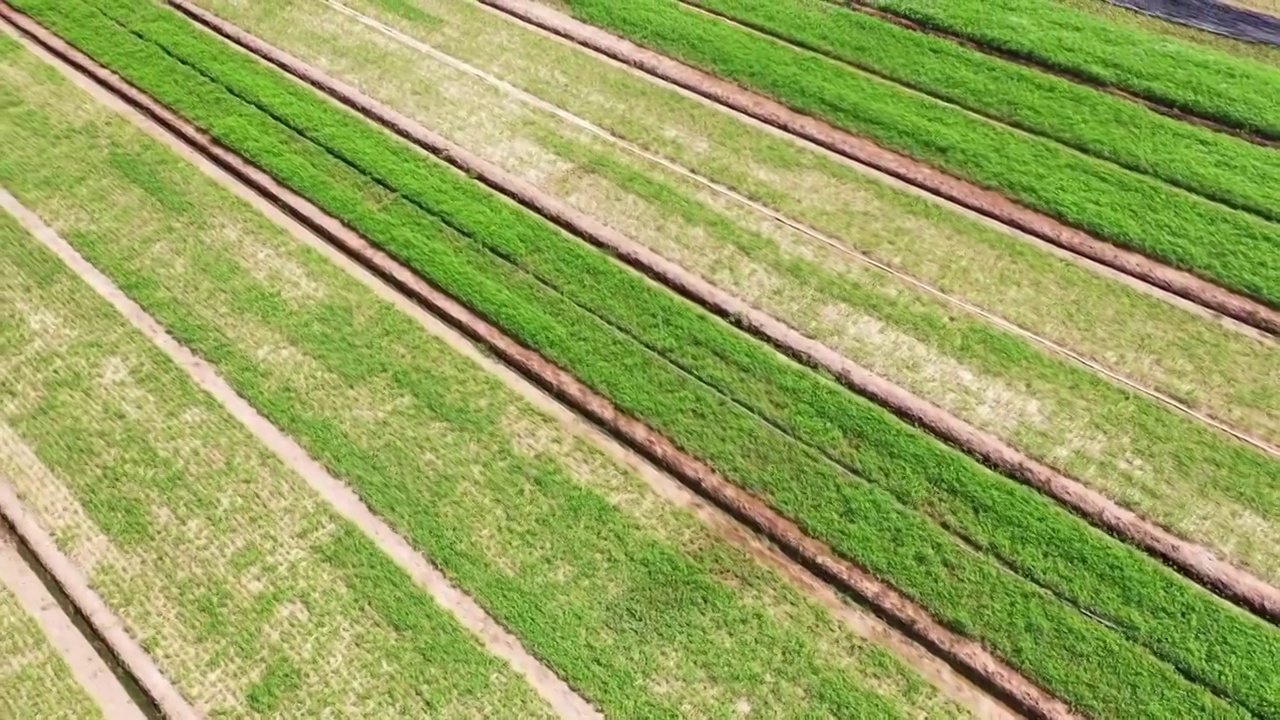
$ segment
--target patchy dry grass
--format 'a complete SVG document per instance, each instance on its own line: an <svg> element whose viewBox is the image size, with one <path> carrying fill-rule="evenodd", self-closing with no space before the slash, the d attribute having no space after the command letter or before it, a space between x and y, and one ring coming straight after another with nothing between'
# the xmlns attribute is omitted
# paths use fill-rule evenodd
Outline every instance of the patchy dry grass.
<svg viewBox="0 0 1280 720"><path fill-rule="evenodd" d="M0 305L13 310L0 325L5 403L0 422L0 470L140 641L201 711L218 714L270 713L285 707L307 714L333 708L346 715L435 711L474 718L491 706L510 706L513 717L540 711L533 693L428 598L272 456L51 255L4 217L0 262ZM343 568L345 563L367 563L385 575L377 583ZM396 613L419 613L420 626L404 628ZM377 595L402 595L395 602Z"/></svg>

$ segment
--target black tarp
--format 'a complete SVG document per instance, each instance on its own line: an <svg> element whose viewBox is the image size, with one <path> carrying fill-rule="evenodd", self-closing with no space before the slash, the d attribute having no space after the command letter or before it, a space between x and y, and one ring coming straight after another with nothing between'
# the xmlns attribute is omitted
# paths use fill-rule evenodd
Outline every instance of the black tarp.
<svg viewBox="0 0 1280 720"><path fill-rule="evenodd" d="M1280 46L1280 18L1251 10L1230 6L1214 0L1106 0L1112 4L1124 7L1175 22L1223 35L1251 42Z"/></svg>

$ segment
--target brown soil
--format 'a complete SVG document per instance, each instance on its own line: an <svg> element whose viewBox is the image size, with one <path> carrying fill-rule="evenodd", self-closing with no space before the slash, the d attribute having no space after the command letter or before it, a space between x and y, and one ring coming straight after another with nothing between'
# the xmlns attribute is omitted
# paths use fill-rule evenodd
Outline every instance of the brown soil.
<svg viewBox="0 0 1280 720"><path fill-rule="evenodd" d="M871 167L984 216L1126 274L1274 336L1280 336L1280 311L1130 250L1111 245L1018 204L1000 194L947 175L924 164L792 110L779 103L573 19L550 7L517 0L478 0L486 6L696 94L835 153Z"/></svg>
<svg viewBox="0 0 1280 720"><path fill-rule="evenodd" d="M809 570L843 590L866 601L883 616L965 673L1029 716L1045 718L1076 718L1070 708L1027 680L975 642L950 631L909 600L864 571L834 556L830 549L803 534L798 527L678 448L637 420L627 417L570 375L518 343L390 258L341 224L291 197L266 175L189 125L0 0L0 14L47 50L101 84L195 148L233 176L276 204L280 209L475 342L481 344L533 382L602 427L712 501L741 522L763 534ZM187 12L203 13L189 6Z"/></svg>
<svg viewBox="0 0 1280 720"><path fill-rule="evenodd" d="M1032 59L990 47L945 31L926 26L906 18L867 5L865 0L845 0L834 3L856 12L861 12L914 31L929 34L987 55L1062 78L1141 105L1153 111L1175 119L1236 137L1258 145L1280 148L1280 139L1262 136L1229 126L1215 120L1170 107L1153 100L1095 81L1077 73L1044 65Z"/></svg>
<svg viewBox="0 0 1280 720"><path fill-rule="evenodd" d="M850 389L886 407L905 420L927 430L997 470L1034 487L1101 528L1151 553L1223 596L1274 622L1280 621L1280 590L1220 559L1203 546L1183 540L1071 478L1015 450L1011 446L846 359L833 350L730 295L590 217L576 211L489 162L418 125L414 121L212 15L181 0L171 0L171 4L205 26L387 128L595 246L801 362L831 373Z"/></svg>

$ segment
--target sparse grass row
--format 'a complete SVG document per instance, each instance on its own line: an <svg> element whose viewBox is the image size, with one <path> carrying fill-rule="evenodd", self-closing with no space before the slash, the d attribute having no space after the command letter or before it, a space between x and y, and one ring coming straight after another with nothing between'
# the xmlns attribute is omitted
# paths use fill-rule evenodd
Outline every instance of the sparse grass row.
<svg viewBox="0 0 1280 720"><path fill-rule="evenodd" d="M867 4L958 36L1154 100L1165 105L1272 138L1280 138L1280 68L1145 30L1132 23L1121 25L1055 2L1040 0L869 0Z"/></svg>
<svg viewBox="0 0 1280 720"><path fill-rule="evenodd" d="M926 33L917 32L820 0L685 0L688 4L706 9L751 28L861 68L1000 122L1061 142L1082 152L1152 176L1196 194L1275 221L1280 219L1280 152L1170 118L1134 103L1046 73L992 57Z"/></svg>
<svg viewBox="0 0 1280 720"><path fill-rule="evenodd" d="M609 395L630 412L644 418L745 485L759 491L851 557L895 582L946 618L988 641L1042 680L1080 704L1100 712L1134 703L1157 710L1231 715L1230 707L1187 685L1171 668L953 542L921 517L904 511L882 488L865 484L825 463L815 451L769 429L728 400L661 361L629 337L490 254L400 196L384 194L378 212L368 206L369 183L314 145L300 143L281 127L151 46L141 44L83 8L47 13L48 7L34 1L21 3L51 21L71 39L331 211L398 254L429 277ZM431 203L455 225L489 221L486 237L508 242L507 255L519 260L522 242L537 238L587 282L618 293L627 274L516 211L437 163L416 158L418 202ZM276 113L315 120L332 107L184 25L176 18L113 4L106 7L145 33L158 37L214 71L228 63L246 76L227 79L245 92L278 93ZM1240 630L1227 632L1224 642L1252 657L1219 659L1247 675L1266 652L1268 631L1133 553L1129 569L1162 588L1143 587L1139 608L1170 594ZM653 288L632 298L636 314L680 308L697 321L670 315L708 342L692 351L751 367L771 354L760 345L743 343L756 357L737 360L732 331L678 303L665 307ZM383 174L405 169L413 151L340 112L323 120L330 138L356 142L343 150L377 164ZM1222 675L1208 682L1230 684L1241 702L1264 708L1269 701L1265 678L1235 682ZM907 454L939 452L966 472L985 472L919 435L908 433ZM1193 674L1217 674L1200 659L1146 638ZM1084 647L1088 657L1107 657L1132 668L1118 678L1113 666L1082 665L1074 658ZM856 417L873 428L894 422L864 402ZM1202 638L1172 641L1183 647L1223 646ZM522 238L504 233L505 220L533 236ZM957 501L941 493L925 499L948 507ZM1061 513L1056 521L1065 527L1080 522ZM1104 543L1103 536L1080 526L1086 536ZM1112 593L1110 583L1090 593ZM860 460L875 471L875 457Z"/></svg>
<svg viewBox="0 0 1280 720"><path fill-rule="evenodd" d="M1070 150L1051 140L1014 131L880 79L856 71L814 53L792 47L667 0L616 3L609 0L565 0L576 17L773 98L798 110L986 187L996 189L1027 206L1114 243L1135 250L1278 308L1280 301L1280 226L1178 189L1154 179Z"/></svg>
<svg viewBox="0 0 1280 720"><path fill-rule="evenodd" d="M34 58L25 57L22 84L6 66L0 90L21 105L0 128L0 182L19 195L186 345L211 362L240 393L333 472L542 660L608 715L632 717L730 717L745 707L763 715L957 718L966 714L902 662L840 621L601 452L592 442L576 437L321 255L291 237L123 120L98 107ZM415 665L390 663L375 681L351 673L381 659L382 646L363 642L366 620L355 617L349 659L295 657L308 689L312 674L328 673L362 698L386 696L383 706L369 706L321 693L316 707L347 708L360 717L538 715L538 708L494 694L426 710L397 705L401 686L431 699L445 692L466 663L446 645L411 644ZM294 637L295 625L270 614L279 583L309 582L305 567L279 562L300 548L286 537L264 550L246 543L237 554L229 588L188 588L184 596L197 619L240 633L240 615ZM360 536L332 541L323 557L361 581L348 593L336 579L328 590L345 601L370 604L404 643L422 636L432 613L409 602L421 593L397 583L384 558L369 560L344 550ZM311 508L319 499L281 490L270 475L217 447L198 446L190 462L226 456L237 481L229 498L206 501L228 531L259 536L236 512L243 506L288 530L299 524L295 508ZM138 489L112 480L93 498L104 515L124 515L137 495L150 503L150 484ZM172 537L166 523L151 529L178 557L148 558L157 575L184 556L202 568L209 560ZM53 408L40 437L77 437L76 405ZM356 186L357 205L376 215L379 191L367 182ZM174 494L203 488L204 472L193 471L175 485ZM265 610L243 598L242 588L257 588L265 572ZM169 420L188 435L205 426L201 415ZM256 626L228 658L260 648ZM329 610L325 600L303 596L297 601L315 615ZM317 716L291 694L280 707ZM204 644L164 641L161 653ZM156 517L166 517L172 504L156 501ZM67 293L64 302L85 304L82 294ZM106 422L94 411L84 422Z"/></svg>
<svg viewBox="0 0 1280 720"><path fill-rule="evenodd" d="M66 663L58 654L36 620L28 613L12 590L0 580L0 717L11 718L27 717L54 720L101 720L104 714L77 682ZM0 212L0 243L30 240L21 236L21 232L7 214ZM2 546L10 541L0 529L0 553L13 551Z"/></svg>

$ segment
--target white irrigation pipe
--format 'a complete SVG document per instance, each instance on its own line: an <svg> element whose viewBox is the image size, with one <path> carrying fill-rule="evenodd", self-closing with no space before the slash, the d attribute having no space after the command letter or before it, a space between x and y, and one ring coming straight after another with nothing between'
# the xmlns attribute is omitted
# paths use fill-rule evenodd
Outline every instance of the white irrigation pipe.
<svg viewBox="0 0 1280 720"><path fill-rule="evenodd" d="M912 277L864 254L817 230L787 217L731 189L614 135L603 128L523 90L485 71L447 54L419 40L333 0L319 0L330 7L390 37L455 69L481 79L522 101L716 192L833 249L942 299L1001 328L1035 342L1042 346L1122 385L1158 401L1275 457L1280 457L1280 449L1239 431L1160 392L1136 383L1071 350L920 280Z"/></svg>

